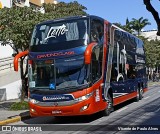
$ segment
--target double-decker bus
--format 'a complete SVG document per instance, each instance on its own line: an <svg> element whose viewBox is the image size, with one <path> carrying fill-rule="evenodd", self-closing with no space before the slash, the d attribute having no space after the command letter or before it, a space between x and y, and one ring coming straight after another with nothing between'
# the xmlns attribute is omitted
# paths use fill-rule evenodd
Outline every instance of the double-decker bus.
<svg viewBox="0 0 160 134"><path fill-rule="evenodd" d="M47 21L37 24L34 28L29 49L29 51L25 51L15 56L14 63L15 71L18 71L18 58L28 54L28 77L29 91L28 95L29 97L30 115L34 117L37 116L62 116L89 115L101 111L105 115L109 115L114 106L133 98L138 101L143 98L143 94L147 89L147 82L145 62L145 54L142 41L136 37L105 20L99 17L90 15L88 16L79 16Z"/></svg>

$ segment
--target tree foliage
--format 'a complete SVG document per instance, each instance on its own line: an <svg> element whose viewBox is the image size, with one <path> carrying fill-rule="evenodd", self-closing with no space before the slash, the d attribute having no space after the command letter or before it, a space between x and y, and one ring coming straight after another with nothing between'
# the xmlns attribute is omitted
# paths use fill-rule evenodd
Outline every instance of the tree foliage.
<svg viewBox="0 0 160 134"><path fill-rule="evenodd" d="M1 45L10 45L17 55L19 52L27 50L29 46L30 39L34 25L38 23L42 18L42 14L39 12L35 12L32 8L26 7L22 8L18 7L14 7L10 8L4 8L0 10L0 24L1 28L0 31L0 35ZM25 89L27 88L25 80L26 76L28 72L27 71L28 69L26 64L26 69L24 69L24 61L25 57L21 57L23 58L20 58L20 70L22 85L21 96L21 100L23 100L25 95Z"/></svg>
<svg viewBox="0 0 160 134"><path fill-rule="evenodd" d="M10 8L4 8L0 10L0 35L1 45L10 45L15 51L17 55L19 52L27 50L29 47L32 32L35 25L42 21L50 19L54 19L69 16L86 15L86 7L85 7L77 2L74 2L68 3L61 2L56 5L52 4L44 4L43 6L46 12L43 14L35 9L36 8L28 7L22 7L24 8L14 6ZM23 58L20 58L20 66L22 85L21 100L23 101L25 95L26 83L25 79L28 72L27 71L27 66L26 64L26 69L24 69L23 64L25 57L21 57Z"/></svg>
<svg viewBox="0 0 160 134"><path fill-rule="evenodd" d="M160 65L160 41L156 39L157 40L149 40L149 39L142 36L139 36L139 38L143 40L144 44L144 48L146 57L146 61L147 67L156 68L154 67L159 67Z"/></svg>
<svg viewBox="0 0 160 134"><path fill-rule="evenodd" d="M139 37L141 31L146 25L150 25L151 23L147 20L149 19L143 19L143 17L138 18L140 19L131 18L133 19L130 21L129 20L127 17L125 25L121 25L120 23L114 23L114 24L123 29L126 31L128 31L130 33L134 34L134 32L138 32L137 33Z"/></svg>
<svg viewBox="0 0 160 134"><path fill-rule="evenodd" d="M153 67L158 67L160 64L160 41L158 40L149 40L151 41L145 40L144 43L144 45L146 57L147 66L150 67L155 68Z"/></svg>
<svg viewBox="0 0 160 134"><path fill-rule="evenodd" d="M0 11L0 27L1 25L0 34L0 40L2 41L2 45L10 45L14 49L16 53L19 53L19 51L24 51L28 48L31 36L32 31L35 24L37 24L42 16L43 15L39 12L35 12L32 8L26 7L22 8L18 7L13 7L11 8L4 8L1 10ZM13 45L14 43L14 47Z"/></svg>
<svg viewBox="0 0 160 134"><path fill-rule="evenodd" d="M45 14L48 18L49 19L62 18L68 16L75 16L82 15L86 15L85 9L86 11L87 9L87 8L80 4L76 1L68 3L61 2L56 5L52 4L43 4L43 6L45 10Z"/></svg>
<svg viewBox="0 0 160 134"><path fill-rule="evenodd" d="M131 29L129 19L127 17L125 25L123 25L120 23L114 23L115 25L125 30L126 31L130 32L128 33L133 33L133 30Z"/></svg>
<svg viewBox="0 0 160 134"><path fill-rule="evenodd" d="M139 37L141 31L146 25L150 25L151 23L147 20L149 19L143 19L143 17L141 17L138 19L132 18L132 22L131 20L129 23L130 28L136 31Z"/></svg>

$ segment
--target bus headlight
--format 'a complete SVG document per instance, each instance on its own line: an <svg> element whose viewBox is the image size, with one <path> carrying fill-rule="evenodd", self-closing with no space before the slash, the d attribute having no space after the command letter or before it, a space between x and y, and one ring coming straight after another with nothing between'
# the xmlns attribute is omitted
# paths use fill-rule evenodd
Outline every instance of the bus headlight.
<svg viewBox="0 0 160 134"><path fill-rule="evenodd" d="M30 97L29 102L30 102L34 104L36 104L40 102L34 99L31 99Z"/></svg>
<svg viewBox="0 0 160 134"><path fill-rule="evenodd" d="M92 92L88 94L81 97L75 99L76 102L80 102L86 100L92 96L94 92Z"/></svg>

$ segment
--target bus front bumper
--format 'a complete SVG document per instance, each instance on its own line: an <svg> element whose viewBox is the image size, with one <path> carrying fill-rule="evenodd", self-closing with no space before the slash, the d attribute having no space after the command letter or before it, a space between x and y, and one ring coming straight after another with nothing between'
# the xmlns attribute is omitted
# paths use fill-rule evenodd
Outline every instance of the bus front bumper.
<svg viewBox="0 0 160 134"><path fill-rule="evenodd" d="M90 98L84 101L76 103L77 104L62 106L58 106L55 102L55 104L51 106L52 105L48 106L42 106L34 104L30 102L29 103L30 110L30 114L32 117L45 116L67 116L84 115L88 115L96 113L96 112L104 110L106 108L107 104L106 102L101 101L97 103L96 101L95 103L95 99L94 97L90 97Z"/></svg>

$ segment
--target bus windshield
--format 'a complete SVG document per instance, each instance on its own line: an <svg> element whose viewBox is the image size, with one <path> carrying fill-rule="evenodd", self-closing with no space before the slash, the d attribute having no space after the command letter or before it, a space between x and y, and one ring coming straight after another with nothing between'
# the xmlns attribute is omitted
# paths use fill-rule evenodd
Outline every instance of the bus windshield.
<svg viewBox="0 0 160 134"><path fill-rule="evenodd" d="M66 88L76 88L80 86L85 85L88 83L88 79L89 71L88 65L85 65L84 63L84 59L83 57L75 56L77 57L70 58L66 59L68 58L62 59L52 60L34 61L33 65L32 63L32 68L29 68L29 84L30 88L44 88L49 89L58 90Z"/></svg>
<svg viewBox="0 0 160 134"><path fill-rule="evenodd" d="M43 51L56 51L61 50L68 49L85 45L87 45L89 37L88 34L88 19L86 18L82 18L84 19L70 20L60 21L54 22L54 21L43 23L38 25L34 28L31 40L30 47L30 51L36 52Z"/></svg>

